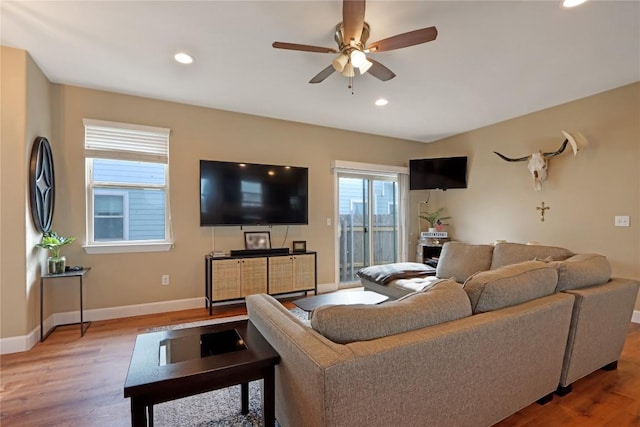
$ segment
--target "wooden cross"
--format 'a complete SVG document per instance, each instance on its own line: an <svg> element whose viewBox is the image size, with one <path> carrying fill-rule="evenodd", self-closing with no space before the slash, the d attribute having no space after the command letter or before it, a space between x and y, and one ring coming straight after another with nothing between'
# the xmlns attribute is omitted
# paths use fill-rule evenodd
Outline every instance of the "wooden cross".
<svg viewBox="0 0 640 427"><path fill-rule="evenodd" d="M544 220L545 211L550 209L550 207L545 207L545 203L543 201L541 204L541 207L536 207L536 209L541 211L541 221L544 222L545 218Z"/></svg>

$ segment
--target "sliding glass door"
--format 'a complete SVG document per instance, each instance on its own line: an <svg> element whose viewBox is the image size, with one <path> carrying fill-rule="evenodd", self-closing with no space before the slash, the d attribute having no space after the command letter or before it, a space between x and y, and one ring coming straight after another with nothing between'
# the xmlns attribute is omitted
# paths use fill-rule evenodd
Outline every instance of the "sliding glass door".
<svg viewBox="0 0 640 427"><path fill-rule="evenodd" d="M398 258L398 226L399 222L398 211L398 184L396 178L385 176L338 173L339 245L339 266L340 286L347 285L360 281L355 273L361 268L368 266L396 262Z"/></svg>

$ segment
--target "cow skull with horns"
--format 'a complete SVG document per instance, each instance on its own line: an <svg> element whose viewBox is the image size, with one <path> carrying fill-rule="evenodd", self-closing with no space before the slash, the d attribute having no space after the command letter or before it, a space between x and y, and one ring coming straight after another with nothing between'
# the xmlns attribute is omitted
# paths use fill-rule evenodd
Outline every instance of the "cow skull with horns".
<svg viewBox="0 0 640 427"><path fill-rule="evenodd" d="M511 162L515 162L528 161L528 168L533 177L534 183L534 188L537 192L542 189L542 182L546 180L547 176L548 159L562 153L566 149L567 144L571 144L575 156L578 151L578 147L574 137L567 132L561 131L566 138L558 150L554 152L544 152L540 151L520 158L509 158L495 151L493 152L504 160Z"/></svg>

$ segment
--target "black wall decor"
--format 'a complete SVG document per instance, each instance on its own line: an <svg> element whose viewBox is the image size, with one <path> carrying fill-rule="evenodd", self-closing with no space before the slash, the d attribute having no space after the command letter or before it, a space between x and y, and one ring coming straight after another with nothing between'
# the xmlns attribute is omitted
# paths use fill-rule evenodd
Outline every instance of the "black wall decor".
<svg viewBox="0 0 640 427"><path fill-rule="evenodd" d="M42 232L49 232L51 229L55 203L55 177L53 159L51 148L48 140L44 137L37 137L34 142L31 153L29 174L30 200L32 219L36 228Z"/></svg>

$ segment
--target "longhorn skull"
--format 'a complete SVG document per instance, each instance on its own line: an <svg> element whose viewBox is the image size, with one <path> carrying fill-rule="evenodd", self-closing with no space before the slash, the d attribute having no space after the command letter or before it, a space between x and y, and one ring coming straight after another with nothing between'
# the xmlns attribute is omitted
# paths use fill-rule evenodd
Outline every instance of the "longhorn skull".
<svg viewBox="0 0 640 427"><path fill-rule="evenodd" d="M577 143L576 142L572 135L565 131L561 131L566 138L558 150L554 152L544 152L540 151L520 158L509 158L495 151L493 152L504 160L512 162L528 161L528 168L533 177L534 183L534 189L537 191L541 190L543 181L545 181L547 177L548 159L562 153L566 149L567 144L571 144L575 156L578 151Z"/></svg>

